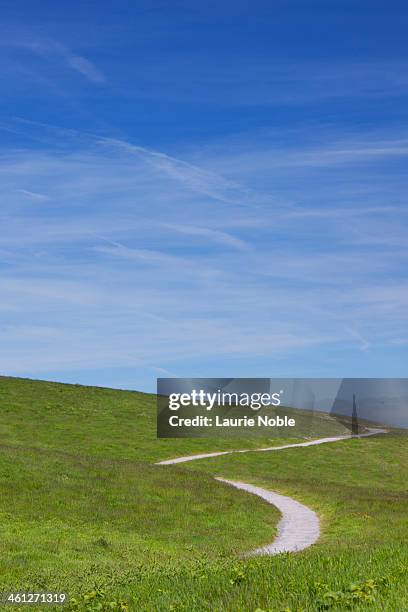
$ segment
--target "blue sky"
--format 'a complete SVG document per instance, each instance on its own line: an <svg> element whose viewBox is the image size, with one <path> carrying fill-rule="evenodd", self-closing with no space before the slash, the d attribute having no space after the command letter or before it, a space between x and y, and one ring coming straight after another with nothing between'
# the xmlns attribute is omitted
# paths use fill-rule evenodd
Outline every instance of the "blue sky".
<svg viewBox="0 0 408 612"><path fill-rule="evenodd" d="M408 103L408 11L402 2L233 2L7 2L2 2L0 128L1 219L0 250L0 371L5 374L154 391L156 376L214 377L335 376L405 376L408 347L407 209Z"/></svg>

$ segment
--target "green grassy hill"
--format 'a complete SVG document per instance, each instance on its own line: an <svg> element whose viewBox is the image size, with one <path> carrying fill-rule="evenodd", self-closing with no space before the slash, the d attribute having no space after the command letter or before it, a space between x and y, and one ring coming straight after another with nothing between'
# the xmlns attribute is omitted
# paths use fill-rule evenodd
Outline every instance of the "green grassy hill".
<svg viewBox="0 0 408 612"><path fill-rule="evenodd" d="M130 610L267 610L317 610L331 588L349 597L347 589L354 581L374 580L356 589L357 605L365 606L364 598L375 596L377 609L405 609L407 554L405 542L408 535L406 479L408 460L406 437L396 434L305 449L290 449L276 453L240 454L175 466L152 466L159 459L199 452L266 446L285 442L268 439L244 440L157 440L155 436L156 397L146 394L0 377L0 543L0 591L38 589L67 591L80 600L71 610L121 609L120 600L128 601ZM241 479L292 495L317 510L323 519L323 536L318 545L303 553L272 558L245 559L239 554L273 540L278 512L259 499L213 481L214 474ZM321 432L325 433L326 417L322 416Z"/></svg>
<svg viewBox="0 0 408 612"><path fill-rule="evenodd" d="M114 459L126 458L145 461L149 463L179 455L238 448L255 448L276 443L276 437L261 438L191 439L156 439L156 395L144 393L13 378L0 377L1 436L3 440L17 446L31 446ZM348 431L339 421L324 414L315 413L313 433L317 436L344 434Z"/></svg>

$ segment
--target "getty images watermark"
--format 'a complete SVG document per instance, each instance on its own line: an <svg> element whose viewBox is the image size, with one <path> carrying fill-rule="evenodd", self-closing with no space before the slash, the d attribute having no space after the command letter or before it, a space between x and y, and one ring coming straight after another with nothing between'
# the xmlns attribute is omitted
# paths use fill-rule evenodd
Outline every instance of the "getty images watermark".
<svg viewBox="0 0 408 612"><path fill-rule="evenodd" d="M171 393L168 397L168 410L173 411L178 411L182 408L200 408L210 411L228 408L232 409L243 408L257 411L267 407L277 407L281 405L281 395L283 391L272 393L234 393L218 390L212 393L202 389L198 390L194 389L187 393ZM295 427L297 421L287 415L282 416L278 415L259 414L256 418L243 414L237 416L217 414L213 417L200 414L193 415L189 411L189 416L169 415L168 424L171 428L244 428L267 427Z"/></svg>
<svg viewBox="0 0 408 612"><path fill-rule="evenodd" d="M284 389L279 387L272 389L267 379L158 379L157 426L158 437L228 437L232 435L251 431L262 430L265 434L268 430L282 428L294 428L296 424L296 417L285 410L281 410L283 403Z"/></svg>
<svg viewBox="0 0 408 612"><path fill-rule="evenodd" d="M204 378L189 379L184 378L159 378L157 386L157 437L250 437L254 436L271 437L290 437L309 438L318 436L353 435L359 434L367 427L377 423L408 427L408 379L306 378Z"/></svg>
<svg viewBox="0 0 408 612"><path fill-rule="evenodd" d="M198 390L192 388L191 392L177 393L170 393L169 398L169 410L177 410L183 406L200 406L204 408L208 411L212 410L215 406L237 406L248 407L255 411L267 406L281 406L281 396L284 392L283 390L273 393L248 393L224 392L219 389L215 392L209 392L202 389Z"/></svg>

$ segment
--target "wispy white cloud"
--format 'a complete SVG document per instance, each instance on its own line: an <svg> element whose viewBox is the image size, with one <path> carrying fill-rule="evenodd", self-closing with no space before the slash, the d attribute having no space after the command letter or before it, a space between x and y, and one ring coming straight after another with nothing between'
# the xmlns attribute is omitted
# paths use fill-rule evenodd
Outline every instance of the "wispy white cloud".
<svg viewBox="0 0 408 612"><path fill-rule="evenodd" d="M370 355L380 346L391 346L408 324L408 294L406 286L406 251L401 244L407 220L403 205L407 184L398 167L382 164L381 171L361 172L351 164L334 172L315 166L313 177L288 164L283 178L280 166L273 166L277 151L267 164L263 147L257 152L265 163L254 170L242 160L241 151L225 150L224 163L199 151L188 156L186 152L169 156L131 144L39 128L45 143L0 154L0 173L2 180L2 214L8 229L0 235L0 260L4 265L0 287L3 333L0 351L0 367L7 373L21 373L100 368L156 368L184 373L193 362L212 363L215 347L222 363L263 364L265 371L289 363L289 356L302 358L305 375L324 360L327 374L338 374L336 357L339 353L360 359L362 351ZM48 194L41 206L33 206L23 184L34 194ZM393 199L383 199L392 182ZM282 180L287 204L281 205Z"/></svg>
<svg viewBox="0 0 408 612"><path fill-rule="evenodd" d="M339 218L343 219L363 216L366 217L371 217L374 215L404 215L408 214L408 209L403 207L391 206L368 206L364 207L352 207L348 208L344 207L316 208L311 207L305 208L293 208L292 211L285 211L285 214L290 217L297 218L318 218L322 219Z"/></svg>
<svg viewBox="0 0 408 612"><path fill-rule="evenodd" d="M140 171L142 165L149 181L152 173L146 172L146 165L155 172L157 177L170 179L189 191L197 193L217 201L232 205L255 208L266 201L271 203L275 200L272 195L247 187L237 180L233 180L219 172L166 153L137 145L122 139L112 138L102 138L91 133L67 129L18 117L7 124L0 125L0 129L13 130L20 135L29 134L30 138L42 144L44 158L48 155L47 149L61 148L61 142L70 151L80 152L70 156L66 155L63 161L65 165L71 159L75 162L80 154L88 161L93 158L97 159L99 164L114 157L123 167L121 182L128 169L128 179L137 168L140 173L138 180L143 181L143 175ZM109 181L114 180L116 188L119 188L119 179L113 180L112 173L108 172ZM54 159L55 166L59 165L61 159ZM100 155L94 152L98 146L101 150ZM53 163L49 158L48 167Z"/></svg>
<svg viewBox="0 0 408 612"><path fill-rule="evenodd" d="M133 261L138 261L141 263L150 265L150 264L163 266L166 265L177 266L179 270L183 269L188 261L181 257L176 257L156 250L146 249L130 248L116 242L108 241L110 243L114 246L96 246L92 249L97 252Z"/></svg>
<svg viewBox="0 0 408 612"><path fill-rule="evenodd" d="M138 146L122 140L110 138L100 139L100 143L109 146L122 150L132 155L141 155L147 161L152 164L154 168L174 179L194 191L198 192L225 203L244 205L253 204L256 202L256 195L235 181L227 179L218 173L206 170L200 167L170 155L157 151Z"/></svg>
<svg viewBox="0 0 408 612"><path fill-rule="evenodd" d="M176 233L189 236L203 238L206 242L208 241L220 244L241 250L247 250L249 247L248 243L243 240L236 237L227 232L207 227L199 227L180 224L178 225L170 223L161 225L163 228Z"/></svg>
<svg viewBox="0 0 408 612"><path fill-rule="evenodd" d="M288 142L282 145L281 140L282 136L279 132L268 137L260 134L258 142L244 146L241 140L235 143L236 154L231 154L231 151L220 151L212 159L212 163L216 164L219 172L234 176L241 176L241 180L256 176L265 179L266 173L270 172L274 178L279 172L284 178L295 169L302 178L306 172L315 170L338 171L346 171L351 166L359 165L361 170L364 166L371 167L385 163L397 163L399 159L404 160L408 154L408 126L401 126L394 135L389 132L385 135L383 131L376 133L359 133L340 135L336 130L332 133L317 133L312 139L308 133L300 131L298 135L299 142ZM364 186L367 190L367 184L361 183L360 189ZM275 190L274 197L278 196Z"/></svg>
<svg viewBox="0 0 408 612"><path fill-rule="evenodd" d="M0 46L5 46L16 49L25 50L41 58L48 60L55 60L59 63L65 64L69 68L80 74L88 80L95 83L104 83L106 79L103 73L93 62L79 54L76 53L68 47L60 42L49 38L40 38L34 37L28 33L23 34L16 32L11 36L3 32L3 34Z"/></svg>
<svg viewBox="0 0 408 612"><path fill-rule="evenodd" d="M47 201L50 199L47 195L20 188L21 189L16 189L16 192L21 194L32 200L37 201Z"/></svg>
<svg viewBox="0 0 408 612"><path fill-rule="evenodd" d="M300 154L289 155L286 159L277 160L277 166L304 166L321 167L342 164L348 164L358 162L364 162L392 157L406 157L408 154L408 140L397 140L389 142L378 142L370 143L370 146L360 146L357 144L351 148L344 147L343 143L339 143L331 148L325 148L306 151Z"/></svg>
<svg viewBox="0 0 408 612"><path fill-rule="evenodd" d="M89 80L98 83L102 83L106 81L104 74L90 61L84 57L74 54L70 51L65 48L61 52L68 66L75 70L81 74Z"/></svg>
<svg viewBox="0 0 408 612"><path fill-rule="evenodd" d="M371 343L364 337L362 335L359 331L354 328L347 327L345 330L350 336L354 338L358 341L360 348L362 351L366 351L370 349L371 345Z"/></svg>

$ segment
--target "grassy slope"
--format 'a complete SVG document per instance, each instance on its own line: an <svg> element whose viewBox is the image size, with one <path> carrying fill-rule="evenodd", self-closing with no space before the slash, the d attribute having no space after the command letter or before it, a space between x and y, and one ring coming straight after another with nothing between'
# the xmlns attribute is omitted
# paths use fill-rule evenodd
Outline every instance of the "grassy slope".
<svg viewBox="0 0 408 612"><path fill-rule="evenodd" d="M152 460L208 450L268 444L272 441L155 440L155 399L149 395L0 378L1 439L0 454L0 499L2 556L0 563L0 590L18 586L67 588L73 594L96 583L108 584L109 597L127 596L134 610L253 610L258 606L274 610L316 610L320 596L318 582L342 590L354 580L390 578L390 586L378 585L376 609L404 610L407 593L404 572L408 565L405 541L408 535L406 480L408 461L406 438L390 436L344 442L313 448L223 457L177 466L151 466ZM277 516L273 509L252 496L223 486L211 480L213 474L245 479L292 495L316 508L323 518L324 534L319 545L301 554L275 558L240 560L231 558L229 554L272 540Z"/></svg>
<svg viewBox="0 0 408 612"><path fill-rule="evenodd" d="M323 595L314 593L313 584L328 584L321 589L323 593L331 590L343 592L353 583L373 579L376 584L374 608L380 610L408 610L408 493L407 489L408 457L407 436L395 433L368 439L352 440L325 446L284 450L278 453L266 453L230 456L229 461L222 457L196 463L194 468L253 483L294 496L316 510L322 518L323 534L318 544L304 553L287 558L260 560L256 567L265 582L262 588L255 582L248 581L245 594L236 592L235 609L245 609L245 601L251 601L274 610L289 606L292 610L317 609L317 603ZM347 609L344 600L337 609ZM353 607L365 607L361 602ZM268 566L273 575L267 574Z"/></svg>
<svg viewBox="0 0 408 612"><path fill-rule="evenodd" d="M152 395L4 378L0 381L0 503L2 556L0 560L0 578L6 588L30 575L72 573L73 585L92 564L107 565L113 563L118 573L142 561L146 563L193 557L198 549L206 551L209 556L245 551L255 541L259 544L274 536L278 513L237 491L224 492L210 476L186 471L173 474L163 467L151 465L154 460L171 452L177 454L211 448L209 441L158 441L155 436L155 401Z"/></svg>
<svg viewBox="0 0 408 612"><path fill-rule="evenodd" d="M3 440L16 445L40 447L103 457L135 459L152 462L179 455L238 448L254 448L282 442L283 438L223 439L156 439L156 401L154 395L135 392L52 383L22 379L0 377L1 436ZM335 420L328 421L325 415L314 419L316 435L332 435L345 433L343 426Z"/></svg>

